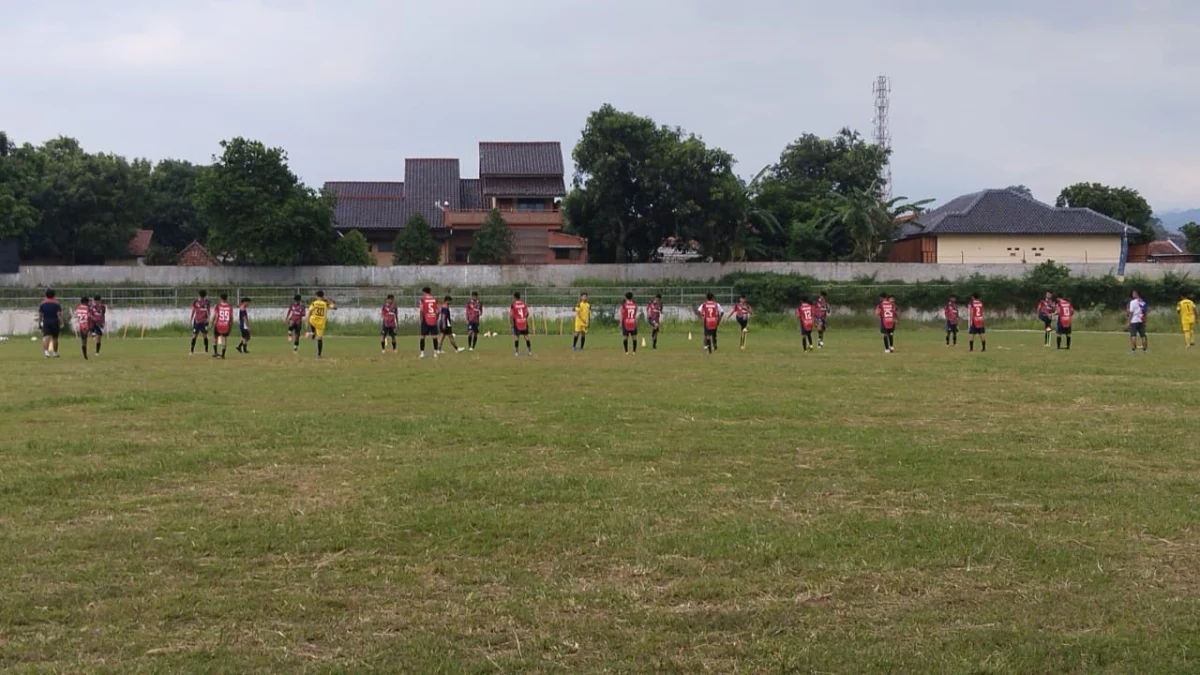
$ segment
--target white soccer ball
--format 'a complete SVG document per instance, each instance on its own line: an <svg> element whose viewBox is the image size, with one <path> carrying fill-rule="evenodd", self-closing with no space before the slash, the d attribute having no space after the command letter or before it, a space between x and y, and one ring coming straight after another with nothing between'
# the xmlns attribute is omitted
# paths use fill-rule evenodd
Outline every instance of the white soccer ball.
<svg viewBox="0 0 1200 675"><path fill-rule="evenodd" d="M31 341L35 341L36 342L38 338L36 337L38 336L31 336Z"/></svg>

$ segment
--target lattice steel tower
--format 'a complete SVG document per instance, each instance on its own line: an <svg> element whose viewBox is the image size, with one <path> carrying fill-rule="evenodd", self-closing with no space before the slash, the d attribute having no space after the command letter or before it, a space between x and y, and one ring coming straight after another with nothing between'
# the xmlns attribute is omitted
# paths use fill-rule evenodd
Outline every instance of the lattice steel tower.
<svg viewBox="0 0 1200 675"><path fill-rule="evenodd" d="M891 136L889 124L890 93L891 89L889 76L881 75L876 78L873 87L875 109L873 121L874 139L875 144L884 149L891 151ZM888 162L883 166L880 178L881 182L880 193L884 199L890 199L892 195L892 172L889 158Z"/></svg>

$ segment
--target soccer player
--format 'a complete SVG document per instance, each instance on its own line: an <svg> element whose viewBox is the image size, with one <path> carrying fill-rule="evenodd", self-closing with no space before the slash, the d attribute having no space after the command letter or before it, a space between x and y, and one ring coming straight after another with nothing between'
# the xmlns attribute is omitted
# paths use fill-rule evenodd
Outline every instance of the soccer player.
<svg viewBox="0 0 1200 675"><path fill-rule="evenodd" d="M812 333L817 320L815 306L809 302L807 296L802 296L796 314L802 338L802 345L803 351L807 351L815 349Z"/></svg>
<svg viewBox="0 0 1200 675"><path fill-rule="evenodd" d="M880 329L885 347L885 353L894 353L894 333L896 325L896 305L894 297L885 293L881 293L879 302L876 308L876 313L880 320Z"/></svg>
<svg viewBox="0 0 1200 675"><path fill-rule="evenodd" d="M303 320L306 315L306 308L302 301L301 295L296 294L293 299L293 303L287 308L286 319L288 337L293 346L293 354L297 353L302 332L302 324Z"/></svg>
<svg viewBox="0 0 1200 675"><path fill-rule="evenodd" d="M39 324L42 334L43 353L45 358L58 358L58 343L62 327L62 308L56 297L56 292L52 289L47 289L44 300L40 303L38 312Z"/></svg>
<svg viewBox="0 0 1200 675"><path fill-rule="evenodd" d="M214 329L215 341L212 353L212 358L218 358L218 346L220 350L219 358L225 359L227 346L227 339L232 330L233 318L233 307L228 301L228 293L221 293L217 304L214 309Z"/></svg>
<svg viewBox="0 0 1200 675"><path fill-rule="evenodd" d="M107 308L100 295L95 295L90 305L89 314L89 318L90 334L95 337L94 344L94 352L97 356L101 353L102 342L105 332Z"/></svg>
<svg viewBox="0 0 1200 675"><path fill-rule="evenodd" d="M465 308L465 313L468 330L468 350L473 352L477 345L480 325L483 309L477 292L472 292L471 297Z"/></svg>
<svg viewBox="0 0 1200 675"><path fill-rule="evenodd" d="M1140 296L1137 290L1133 290L1127 310L1128 327L1130 337L1131 353L1136 352L1138 337L1141 341L1143 353L1148 350L1148 341L1145 328L1146 312L1146 305Z"/></svg>
<svg viewBox="0 0 1200 675"><path fill-rule="evenodd" d="M439 353L438 330L438 323L440 312L438 301L433 295L430 287L423 287L422 296L419 302L420 340L419 342L420 358L425 358L426 340L431 337L433 344L433 352L435 359Z"/></svg>
<svg viewBox="0 0 1200 675"><path fill-rule="evenodd" d="M986 333L984 317L984 306L980 298L978 293L973 293L968 304L969 338L969 351L974 351L974 344L975 336L978 335L981 343L981 352L986 352Z"/></svg>
<svg viewBox="0 0 1200 675"><path fill-rule="evenodd" d="M209 351L208 323L211 307L206 290L200 290L196 299L192 304L191 312L192 334L190 353L194 354L197 338L202 333L205 353Z"/></svg>
<svg viewBox="0 0 1200 675"><path fill-rule="evenodd" d="M663 308L662 298L661 294L656 294L654 298L645 308L645 317L651 329L651 345L652 349L656 350L658 337L661 326L661 320Z"/></svg>
<svg viewBox="0 0 1200 675"><path fill-rule="evenodd" d="M590 325L591 307L588 294L584 291L580 296L574 311L574 316L573 351L582 351L585 345L587 335Z"/></svg>
<svg viewBox="0 0 1200 675"><path fill-rule="evenodd" d="M88 340L90 333L90 301L88 297L84 296L74 310L76 325L76 333L80 340L82 353L85 360L88 360Z"/></svg>
<svg viewBox="0 0 1200 675"><path fill-rule="evenodd" d="M1194 335L1194 329L1197 318L1200 317L1195 303L1188 292L1181 292L1180 297L1181 298L1177 306L1177 312L1180 317L1181 325L1186 347L1190 349L1195 346Z"/></svg>
<svg viewBox="0 0 1200 675"><path fill-rule="evenodd" d="M831 310L830 306L827 299L827 293L821 290L814 306L814 313L816 321L817 334L817 348L823 348L823 338L827 328L827 318Z"/></svg>
<svg viewBox="0 0 1200 675"><path fill-rule="evenodd" d="M310 304L307 311L309 320L309 327L310 339L316 339L316 358L321 359L323 355L323 339L327 323L328 312L336 309L336 303L326 299L323 290L316 290L315 298Z"/></svg>
<svg viewBox="0 0 1200 675"><path fill-rule="evenodd" d="M1060 296L1057 300L1055 309L1056 323L1056 341L1057 349L1063 349L1063 339L1065 336L1066 344L1066 349L1070 351L1072 338L1072 326L1074 311L1073 306L1068 298L1064 296Z"/></svg>
<svg viewBox="0 0 1200 675"><path fill-rule="evenodd" d="M514 355L519 357L519 348L520 338L524 336L528 356L532 356L531 342L529 336L529 308L521 298L520 292L518 292L513 294L514 299L509 308L509 315L514 337Z"/></svg>
<svg viewBox="0 0 1200 675"><path fill-rule="evenodd" d="M393 294L389 294L386 298L385 304L381 307L381 353L386 354L387 341L390 338L393 353L397 353L397 345L396 330L398 323L398 308L395 303L395 299Z"/></svg>
<svg viewBox="0 0 1200 675"><path fill-rule="evenodd" d="M952 294L949 298L943 310L946 324L946 346L956 346L959 329L958 325L960 316L957 301L957 296Z"/></svg>
<svg viewBox="0 0 1200 675"><path fill-rule="evenodd" d="M456 352L461 352L465 350L457 345L453 329L453 324L451 308L452 296L446 295L441 306L438 321L438 326L441 337L437 351L440 354L445 343L448 340Z"/></svg>
<svg viewBox="0 0 1200 675"><path fill-rule="evenodd" d="M625 299L619 309L619 314L623 340L624 351L626 355L630 355L630 338L633 337L633 349L632 353L636 355L637 347L638 323L637 319L638 311L638 306L634 300L632 291L625 294Z"/></svg>
<svg viewBox="0 0 1200 675"><path fill-rule="evenodd" d="M248 354L248 344L251 339L251 327L248 312L251 299L247 297L243 297L240 301L238 311L238 321L241 339L236 348L237 351L244 354Z"/></svg>
<svg viewBox="0 0 1200 675"><path fill-rule="evenodd" d="M1047 291L1044 298L1038 304L1036 310L1038 319L1042 321L1044 325L1044 346L1049 348L1052 329L1052 322L1056 307L1053 292Z"/></svg>
<svg viewBox="0 0 1200 675"><path fill-rule="evenodd" d="M717 338L718 330L723 314L723 308L716 302L712 293L707 293L705 302L697 307L697 313L702 319L704 330L704 349L710 355L717 350Z"/></svg>
<svg viewBox="0 0 1200 675"><path fill-rule="evenodd" d="M740 328L739 343L739 348L745 350L746 337L748 333L748 322L753 311L751 307L744 296L739 296L738 302L734 306L729 314L726 318L735 317Z"/></svg>

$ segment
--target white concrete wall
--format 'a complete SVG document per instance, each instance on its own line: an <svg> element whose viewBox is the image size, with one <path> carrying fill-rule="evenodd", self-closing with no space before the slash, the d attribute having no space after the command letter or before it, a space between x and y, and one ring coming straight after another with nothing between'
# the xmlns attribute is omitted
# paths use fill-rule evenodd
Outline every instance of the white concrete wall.
<svg viewBox="0 0 1200 675"><path fill-rule="evenodd" d="M301 267L287 268L228 267L184 267L24 266L17 275L0 275L0 287L44 288L49 286L70 287L77 286L100 287L119 285L147 287L207 286L211 287L256 286L343 287L357 286L389 288L418 287L426 282L438 287L465 288L519 285L540 286L568 286L580 280L600 280L610 282L649 283L666 281L711 282L734 272L768 272L811 276L824 281L848 281L872 275L881 281L897 280L907 282L963 278L977 273L988 276L1021 277L1036 263L1022 264L815 263L704 263L678 264L475 266ZM1126 274L1157 278L1170 271L1200 278L1200 264L1175 265L1142 263L1127 265ZM1076 276L1096 277L1116 273L1116 263L1067 264Z"/></svg>
<svg viewBox="0 0 1200 675"><path fill-rule="evenodd" d="M945 264L1011 264L1025 261L1030 264L1036 264L1050 260L1066 264L1101 264L1112 267L1120 261L1121 236L1117 235L1038 236L1034 235L939 235L937 239L938 262Z"/></svg>

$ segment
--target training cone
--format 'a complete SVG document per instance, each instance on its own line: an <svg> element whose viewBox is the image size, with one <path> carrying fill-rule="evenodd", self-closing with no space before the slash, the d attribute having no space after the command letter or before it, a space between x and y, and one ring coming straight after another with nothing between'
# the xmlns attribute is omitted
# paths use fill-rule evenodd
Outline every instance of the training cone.
<svg viewBox="0 0 1200 675"><path fill-rule="evenodd" d="M687 339L689 340L687 341L692 341L692 333L689 331Z"/></svg>
<svg viewBox="0 0 1200 675"><path fill-rule="evenodd" d="M646 344L646 339L643 337L641 340L641 347L646 347L647 343Z"/></svg>

